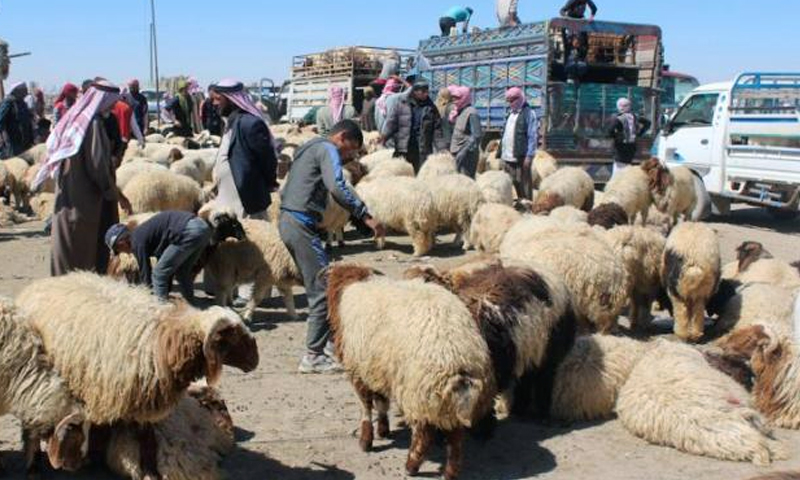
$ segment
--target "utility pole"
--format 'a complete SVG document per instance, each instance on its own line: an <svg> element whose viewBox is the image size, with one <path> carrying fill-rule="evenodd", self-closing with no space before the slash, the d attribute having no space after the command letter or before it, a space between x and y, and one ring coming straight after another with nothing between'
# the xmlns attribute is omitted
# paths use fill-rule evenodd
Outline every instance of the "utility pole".
<svg viewBox="0 0 800 480"><path fill-rule="evenodd" d="M157 115L157 123L160 128L161 122L161 110L159 77L158 56L156 25L155 0L150 0L151 8L151 56L152 74L154 72L155 80Z"/></svg>

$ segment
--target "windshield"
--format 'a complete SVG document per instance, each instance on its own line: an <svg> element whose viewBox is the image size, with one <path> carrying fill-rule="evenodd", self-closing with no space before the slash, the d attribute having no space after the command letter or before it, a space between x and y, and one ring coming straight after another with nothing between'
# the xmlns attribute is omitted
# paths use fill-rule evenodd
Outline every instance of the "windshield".
<svg viewBox="0 0 800 480"><path fill-rule="evenodd" d="M680 109L671 122L674 129L686 126L711 126L713 119L715 110L719 96L716 92L706 94L698 94L691 97Z"/></svg>
<svg viewBox="0 0 800 480"><path fill-rule="evenodd" d="M156 100L156 92L151 90L143 90L145 91L141 91L142 95L149 101L151 102ZM164 91L160 92L160 99L164 97Z"/></svg>

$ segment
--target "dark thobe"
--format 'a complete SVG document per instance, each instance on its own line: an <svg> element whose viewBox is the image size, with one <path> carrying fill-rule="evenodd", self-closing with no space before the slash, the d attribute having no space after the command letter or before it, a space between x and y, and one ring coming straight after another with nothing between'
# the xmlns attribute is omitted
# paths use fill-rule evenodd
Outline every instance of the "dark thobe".
<svg viewBox="0 0 800 480"><path fill-rule="evenodd" d="M3 146L0 154L0 158L7 158L20 155L32 147L34 143L34 127L32 114L23 100L17 100L14 96L9 96L0 103L0 134L2 134L2 142Z"/></svg>
<svg viewBox="0 0 800 480"><path fill-rule="evenodd" d="M103 274L108 268L109 252L104 242L105 231L119 221L118 208L118 195L110 143L103 118L97 115L89 125L79 153L63 162L56 189L55 212L52 223L52 245L51 272L53 276L64 275L76 270L91 271Z"/></svg>

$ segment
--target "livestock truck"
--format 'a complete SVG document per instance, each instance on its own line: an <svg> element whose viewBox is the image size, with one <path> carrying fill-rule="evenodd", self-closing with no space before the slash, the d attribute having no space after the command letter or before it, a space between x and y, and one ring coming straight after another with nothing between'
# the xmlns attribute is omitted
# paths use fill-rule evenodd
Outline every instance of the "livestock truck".
<svg viewBox="0 0 800 480"><path fill-rule="evenodd" d="M508 28L483 30L457 36L435 37L421 41L419 47L421 75L430 83L434 93L449 85L465 85L473 90L473 104L480 114L486 134L483 142L499 138L507 113L505 93L509 87L521 87L540 118L541 147L557 158L562 164L584 167L599 184L611 178L612 142L607 133L609 124L616 114L616 101L623 96L631 99L636 113L652 122L652 129L639 139L638 160L649 158L660 120L660 106L663 53L661 30L656 26L557 18L551 20ZM576 59L581 63L579 74L569 73Z"/></svg>
<svg viewBox="0 0 800 480"><path fill-rule="evenodd" d="M328 101L328 91L330 87L341 86L347 93L347 103L360 112L363 99L363 90L381 74L383 64L389 57L400 56L400 72L404 73L415 56L414 52L409 50L372 47L345 47L332 49L324 52L297 56L293 57L287 113L288 121L294 123L301 121L312 109L325 106Z"/></svg>

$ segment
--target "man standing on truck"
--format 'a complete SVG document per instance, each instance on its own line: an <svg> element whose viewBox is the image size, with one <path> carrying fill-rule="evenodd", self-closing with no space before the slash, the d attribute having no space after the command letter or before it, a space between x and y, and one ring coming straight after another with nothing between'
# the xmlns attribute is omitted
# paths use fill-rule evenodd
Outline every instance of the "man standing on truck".
<svg viewBox="0 0 800 480"><path fill-rule="evenodd" d="M538 119L535 112L527 103L524 92L518 87L512 87L506 93L506 99L510 108L501 138L499 155L504 163L504 169L512 178L518 198L532 200L531 167L538 145Z"/></svg>
<svg viewBox="0 0 800 480"><path fill-rule="evenodd" d="M471 7L454 6L450 8L440 20L441 35L444 37L450 36L452 29L457 26L458 23L463 23L463 33L468 33L469 22L474 11Z"/></svg>
<svg viewBox="0 0 800 480"><path fill-rule="evenodd" d="M363 145L363 135L357 123L351 120L343 120L334 126L327 138L319 137L306 143L297 152L291 167L291 173L283 190L279 226L280 235L302 275L309 307L306 353L299 366L300 373L335 373L342 369L333 358L328 318L325 277L319 273L328 265L328 259L320 232L317 227L321 220L330 194L357 219L361 220L378 235L384 235L384 227L370 216L367 208L346 182L343 173L343 164L348 162Z"/></svg>
<svg viewBox="0 0 800 480"><path fill-rule="evenodd" d="M566 4L560 11L560 16L576 19L584 19L587 5L591 11L591 14L588 19L589 23L593 21L598 9L593 0L569 0Z"/></svg>
<svg viewBox="0 0 800 480"><path fill-rule="evenodd" d="M518 0L496 0L496 14L501 28L506 28L515 27L521 24L518 14Z"/></svg>

